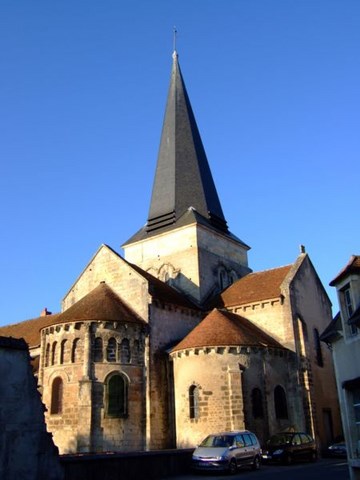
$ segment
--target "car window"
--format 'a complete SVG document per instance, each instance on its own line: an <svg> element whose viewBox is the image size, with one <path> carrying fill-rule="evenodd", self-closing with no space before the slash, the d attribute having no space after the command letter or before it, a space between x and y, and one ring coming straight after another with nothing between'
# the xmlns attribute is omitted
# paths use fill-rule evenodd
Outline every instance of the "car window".
<svg viewBox="0 0 360 480"><path fill-rule="evenodd" d="M272 436L268 442L269 444L274 446L287 444L291 443L292 435L293 434L281 433L280 434L276 434Z"/></svg>
<svg viewBox="0 0 360 480"><path fill-rule="evenodd" d="M292 442L293 445L301 445L301 439L299 434L295 434L297 435L294 435Z"/></svg>
<svg viewBox="0 0 360 480"><path fill-rule="evenodd" d="M229 447L233 445L234 441L234 437L229 435L222 435L220 436L216 436L214 439L214 447Z"/></svg>
<svg viewBox="0 0 360 480"><path fill-rule="evenodd" d="M235 439L235 443L238 448L243 448L245 445L245 443L242 435L238 434L239 435L236 435Z"/></svg>
<svg viewBox="0 0 360 480"><path fill-rule="evenodd" d="M199 446L204 447L210 447L214 446L214 442L215 438L213 435L209 435L211 436L206 437L200 444Z"/></svg>
<svg viewBox="0 0 360 480"><path fill-rule="evenodd" d="M254 434L250 433L250 436L252 440L253 445L257 445L258 443L257 439Z"/></svg>
<svg viewBox="0 0 360 480"><path fill-rule="evenodd" d="M303 444L306 444L311 442L312 441L311 437L310 437L306 434L301 434L300 437L301 435L301 440Z"/></svg>
<svg viewBox="0 0 360 480"><path fill-rule="evenodd" d="M229 435L210 435L204 439L199 446L204 447L228 447L233 445L234 437Z"/></svg>
<svg viewBox="0 0 360 480"><path fill-rule="evenodd" d="M245 442L245 446L252 446L252 442L251 438L249 434L243 434L244 442Z"/></svg>

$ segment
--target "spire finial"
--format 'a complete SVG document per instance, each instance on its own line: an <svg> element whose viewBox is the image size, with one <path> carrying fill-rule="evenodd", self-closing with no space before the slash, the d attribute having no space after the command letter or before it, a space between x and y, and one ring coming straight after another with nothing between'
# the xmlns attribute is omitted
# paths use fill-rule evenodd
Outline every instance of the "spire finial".
<svg viewBox="0 0 360 480"><path fill-rule="evenodd" d="M173 28L173 52L176 53L176 46L177 34L177 30L175 25Z"/></svg>

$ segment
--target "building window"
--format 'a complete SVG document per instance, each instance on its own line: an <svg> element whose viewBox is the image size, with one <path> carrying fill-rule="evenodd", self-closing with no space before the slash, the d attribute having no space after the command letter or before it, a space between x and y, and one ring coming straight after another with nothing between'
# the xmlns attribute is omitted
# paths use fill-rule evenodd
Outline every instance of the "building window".
<svg viewBox="0 0 360 480"><path fill-rule="evenodd" d="M54 365L56 362L56 354L57 342L54 342L52 346L51 357L51 365Z"/></svg>
<svg viewBox="0 0 360 480"><path fill-rule="evenodd" d="M49 366L50 356L50 346L49 342L46 346L45 357L45 367L48 367Z"/></svg>
<svg viewBox="0 0 360 480"><path fill-rule="evenodd" d="M199 418L199 389L196 385L192 385L189 389L189 413L190 419L194 419Z"/></svg>
<svg viewBox="0 0 360 480"><path fill-rule="evenodd" d="M251 395L252 405L252 409L253 417L256 418L263 418L264 416L263 407L262 394L260 389L255 387L252 391Z"/></svg>
<svg viewBox="0 0 360 480"><path fill-rule="evenodd" d="M79 338L75 338L72 345L71 360L71 362L74 363L78 362L81 359L77 358L79 357L79 346L80 340Z"/></svg>
<svg viewBox="0 0 360 480"><path fill-rule="evenodd" d="M56 377L53 382L52 385L51 400L51 404L50 413L53 414L58 414L62 413L63 405L63 382L61 378L60 377Z"/></svg>
<svg viewBox="0 0 360 480"><path fill-rule="evenodd" d="M275 410L276 418L279 419L288 419L288 413L286 395L284 390L281 386L277 385L274 391L274 398Z"/></svg>
<svg viewBox="0 0 360 480"><path fill-rule="evenodd" d="M354 313L354 309L352 299L350 284L348 284L341 290L345 315L346 315L345 322L347 325L347 332L352 336L354 336L358 334L357 328L355 324L348 324L348 321L353 314Z"/></svg>
<svg viewBox="0 0 360 480"><path fill-rule="evenodd" d="M94 361L97 362L102 362L103 360L103 345L102 338L100 337L96 337L94 343Z"/></svg>
<svg viewBox="0 0 360 480"><path fill-rule="evenodd" d="M357 450L359 449L360 441L360 388L355 388L352 392L354 416L356 428L356 444ZM358 450L358 455L360 455L360 453Z"/></svg>
<svg viewBox="0 0 360 480"><path fill-rule="evenodd" d="M125 338L126 339L123 339L120 345L120 362L123 363L130 363L131 358L130 345L129 340Z"/></svg>
<svg viewBox="0 0 360 480"><path fill-rule="evenodd" d="M323 357L322 353L320 337L319 332L315 327L314 332L314 343L315 347L316 357L317 364L321 367L323 367Z"/></svg>
<svg viewBox="0 0 360 480"><path fill-rule="evenodd" d="M347 318L350 318L354 312L352 303L350 286L348 285L344 288L343 292L344 302L345 309L347 314Z"/></svg>
<svg viewBox="0 0 360 480"><path fill-rule="evenodd" d="M137 340L135 340L133 346L133 352L132 359L132 363L140 363L140 342Z"/></svg>
<svg viewBox="0 0 360 480"><path fill-rule="evenodd" d="M220 288L221 292L227 285L228 287L228 282L227 273L224 271L226 270L221 269L219 273L219 278Z"/></svg>
<svg viewBox="0 0 360 480"><path fill-rule="evenodd" d="M116 341L113 337L109 339L107 346L107 361L110 362L115 362L116 360Z"/></svg>
<svg viewBox="0 0 360 480"><path fill-rule="evenodd" d="M115 417L126 417L128 413L128 383L126 379L123 375L119 374L114 374L107 378L109 379L106 382L106 397L107 395L106 404L106 412L108 416Z"/></svg>
<svg viewBox="0 0 360 480"><path fill-rule="evenodd" d="M62 364L66 362L67 361L66 354L66 348L67 340L63 340L61 343L60 352L60 364Z"/></svg>

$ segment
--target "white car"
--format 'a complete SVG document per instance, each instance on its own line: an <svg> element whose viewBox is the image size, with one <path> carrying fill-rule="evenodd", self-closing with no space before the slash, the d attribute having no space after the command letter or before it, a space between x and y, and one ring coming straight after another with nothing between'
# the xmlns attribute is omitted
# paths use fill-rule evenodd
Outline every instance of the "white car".
<svg viewBox="0 0 360 480"><path fill-rule="evenodd" d="M203 471L207 470L226 471L232 474L236 472L238 467L249 466L256 470L260 468L261 458L261 450L259 442L255 434L246 430L240 431L231 431L208 435L195 450L192 457L192 465L193 469Z"/></svg>

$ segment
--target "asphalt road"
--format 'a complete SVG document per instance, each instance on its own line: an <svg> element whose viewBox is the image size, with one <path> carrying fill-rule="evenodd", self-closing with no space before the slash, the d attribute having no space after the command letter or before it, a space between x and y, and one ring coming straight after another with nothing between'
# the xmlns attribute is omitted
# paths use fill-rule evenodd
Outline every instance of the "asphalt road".
<svg viewBox="0 0 360 480"><path fill-rule="evenodd" d="M314 463L301 463L288 466L276 465L262 465L259 471L252 471L247 468L240 469L237 474L232 476L219 474L220 473L193 474L170 477L162 480L212 480L216 479L233 480L290 480L317 480L321 479L332 480L349 480L348 466L345 459L321 459Z"/></svg>

